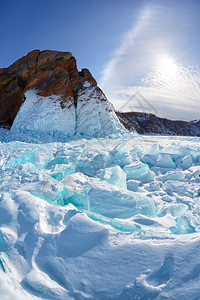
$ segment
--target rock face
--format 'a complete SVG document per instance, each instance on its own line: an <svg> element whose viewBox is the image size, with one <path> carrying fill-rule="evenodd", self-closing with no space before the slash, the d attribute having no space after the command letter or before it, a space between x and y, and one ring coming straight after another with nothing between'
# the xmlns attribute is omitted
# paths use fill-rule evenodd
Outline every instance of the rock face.
<svg viewBox="0 0 200 300"><path fill-rule="evenodd" d="M90 135L94 133L101 135L105 130L109 128L108 133L113 133L119 130L125 131L124 127L119 121L115 114L113 107L108 101L102 91L98 88L95 80L88 69L82 69L80 73L77 68L76 61L70 52L64 52L45 50L47 51L34 50L5 69L0 69L0 125L11 127L15 130L30 130L60 132L70 134L81 133Z"/></svg>
<svg viewBox="0 0 200 300"><path fill-rule="evenodd" d="M135 130L140 134L154 134L169 135L192 136L200 136L200 120L192 122L180 121L170 120L165 118L161 118L149 113L135 112L129 112L125 113L117 112L116 114L120 120L127 129L132 131Z"/></svg>

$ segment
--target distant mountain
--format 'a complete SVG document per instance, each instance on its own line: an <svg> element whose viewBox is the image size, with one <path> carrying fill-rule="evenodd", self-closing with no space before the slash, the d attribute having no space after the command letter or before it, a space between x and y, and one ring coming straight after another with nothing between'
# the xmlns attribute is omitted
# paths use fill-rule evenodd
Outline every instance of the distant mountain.
<svg viewBox="0 0 200 300"><path fill-rule="evenodd" d="M45 50L47 51L34 50L18 60L7 68L0 69L0 125L10 127L13 132L27 131L41 133L60 133L69 135L82 134L92 136L103 136L113 134L126 132L125 128L119 121L112 105L98 86L95 80L88 69L83 69L79 72L76 64L76 60L70 52L64 52Z"/></svg>
<svg viewBox="0 0 200 300"><path fill-rule="evenodd" d="M150 113L134 112L116 112L119 119L126 128L131 131L136 130L140 134L156 134L169 135L192 136L200 136L200 120L190 121L192 122L180 121L176 121L158 117L155 115Z"/></svg>

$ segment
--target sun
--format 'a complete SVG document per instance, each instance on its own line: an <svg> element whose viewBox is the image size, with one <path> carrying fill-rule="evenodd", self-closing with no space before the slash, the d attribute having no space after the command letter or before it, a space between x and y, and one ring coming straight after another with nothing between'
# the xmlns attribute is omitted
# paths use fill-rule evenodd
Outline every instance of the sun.
<svg viewBox="0 0 200 300"><path fill-rule="evenodd" d="M163 78L163 79L170 80L174 80L176 78L178 71L178 66L174 59L171 57L167 55L163 55L158 58L157 71Z"/></svg>

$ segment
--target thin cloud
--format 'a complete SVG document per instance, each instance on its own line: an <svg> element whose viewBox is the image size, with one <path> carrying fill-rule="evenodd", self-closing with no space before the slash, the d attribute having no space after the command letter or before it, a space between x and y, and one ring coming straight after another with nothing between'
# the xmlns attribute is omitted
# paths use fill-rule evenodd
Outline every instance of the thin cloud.
<svg viewBox="0 0 200 300"><path fill-rule="evenodd" d="M110 61L108 63L102 73L104 73L103 74L100 80L100 85L103 89L107 82L109 81L113 78L115 71L116 65L119 63L123 56L125 54L129 47L133 45L135 39L136 39L147 24L151 14L150 10L147 6L142 12L136 24L134 23L131 29L124 36L119 47L115 50Z"/></svg>
<svg viewBox="0 0 200 300"><path fill-rule="evenodd" d="M185 21L185 13L179 15L177 20L178 9L169 9L167 15L165 10L159 6L148 5L138 17L138 21L134 23L130 30L124 35L119 46L112 55L111 59L103 70L100 85L117 110L119 110L134 95L139 92L150 104L150 110L146 109L146 104L141 106L141 110L137 107L139 102L133 103L131 105L135 111L141 111L145 108L145 112L151 112L156 111L158 116L174 119L190 120L199 119L200 103L200 70L198 66L196 67L183 66L185 61L180 61L183 50L181 45L183 41L188 39L188 25ZM171 75L171 71L167 72L168 66L167 66L163 76L155 70L158 65L159 59L164 55L173 57L175 66L177 66L177 76L176 80ZM156 108L152 111L151 107ZM165 77L170 74L169 78Z"/></svg>
<svg viewBox="0 0 200 300"><path fill-rule="evenodd" d="M162 76L160 76L156 69L145 76L141 81L141 85L135 86L127 86L120 89L120 87L116 92L116 98L123 100L123 102L128 101L131 97L139 92L156 110L158 116L165 117L173 119L180 119L189 121L195 119L199 119L200 103L200 70L199 66L193 67L178 66L178 70L176 76L173 80L166 81L162 80ZM132 101L131 105L131 109L137 111L144 111L144 106L138 107L138 101ZM118 101L116 108L120 109L122 101ZM128 112L130 111L129 106L127 105ZM152 112L147 108L146 112Z"/></svg>

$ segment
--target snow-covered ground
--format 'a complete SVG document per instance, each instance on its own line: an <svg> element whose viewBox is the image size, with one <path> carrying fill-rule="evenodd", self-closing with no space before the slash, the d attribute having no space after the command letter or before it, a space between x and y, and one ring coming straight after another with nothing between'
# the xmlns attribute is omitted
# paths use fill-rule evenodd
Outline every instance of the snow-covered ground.
<svg viewBox="0 0 200 300"><path fill-rule="evenodd" d="M29 137L9 133L5 130L0 130L0 137L0 299L111 299L115 300L126 299L200 299L200 168L200 138L144 136L132 136L128 139L73 139L66 141L58 137L56 142L51 136Z"/></svg>

